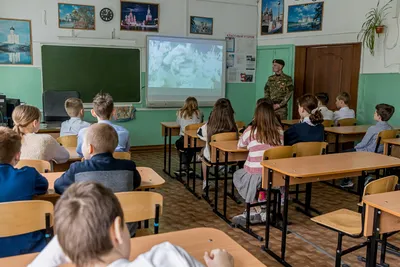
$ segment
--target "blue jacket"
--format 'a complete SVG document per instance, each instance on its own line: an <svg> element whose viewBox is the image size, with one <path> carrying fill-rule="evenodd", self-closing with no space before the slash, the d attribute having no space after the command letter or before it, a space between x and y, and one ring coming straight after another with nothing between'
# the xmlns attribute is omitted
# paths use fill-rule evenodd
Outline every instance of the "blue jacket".
<svg viewBox="0 0 400 267"><path fill-rule="evenodd" d="M111 153L103 153L95 155L90 159L80 162L76 162L70 165L70 168L59 178L55 181L54 186L56 193L61 194L72 184L75 182L75 175L79 173L87 172L100 171L105 171L124 170L133 171L133 181L134 189L141 185L141 178L139 173L136 168L136 164L130 160L125 160L115 159Z"/></svg>
<svg viewBox="0 0 400 267"><path fill-rule="evenodd" d="M287 130L285 131L284 136L284 145L289 146L293 145L300 142L323 142L324 140L324 127L322 124L314 125L314 126L304 121L304 122L299 123L295 124Z"/></svg>
<svg viewBox="0 0 400 267"><path fill-rule="evenodd" d="M34 195L46 194L48 187L48 183L47 179L38 173L34 168L28 167L17 169L8 164L0 164L0 202L22 201L27 200L32 200ZM40 231L10 237L0 238L0 257L5 257L28 253L39 252L44 248L46 244L44 232Z"/></svg>

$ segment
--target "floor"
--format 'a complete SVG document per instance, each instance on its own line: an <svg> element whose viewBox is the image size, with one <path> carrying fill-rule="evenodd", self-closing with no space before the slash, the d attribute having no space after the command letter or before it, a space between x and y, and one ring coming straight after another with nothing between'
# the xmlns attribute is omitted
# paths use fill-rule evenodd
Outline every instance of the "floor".
<svg viewBox="0 0 400 267"><path fill-rule="evenodd" d="M149 150L147 151L136 151L132 153L133 159L138 166L151 167L166 180L165 185L155 191L161 193L164 197L164 204L162 217L160 221L160 232L167 232L198 227L211 227L219 229L225 232L262 262L269 267L282 266L259 247L264 243L236 228L232 228L212 212L212 209L204 199L198 200L178 181L167 176L163 171L163 150ZM295 210L296 204L291 203L289 207L289 220L292 224L288 227L292 233L287 236L286 260L293 266L334 266L334 260L337 238L336 233L312 222L309 217ZM324 213L343 208L357 211L358 196L321 183L313 183L312 206ZM366 266L357 260L357 256L365 256L365 248L342 257L342 262L352 266ZM281 232L272 227L270 242L272 250L276 252L280 252L280 242ZM230 218L242 212L245 206L237 204L228 198L228 217ZM400 266L400 258L388 253L385 261L391 266ZM343 245L343 249L361 242L363 239L352 239L345 236ZM264 236L265 227L261 225L252 227L258 235ZM389 238L389 242L400 247L400 235ZM173 152L172 165L172 171L178 167L178 156ZM201 181L197 179L197 193L201 191Z"/></svg>

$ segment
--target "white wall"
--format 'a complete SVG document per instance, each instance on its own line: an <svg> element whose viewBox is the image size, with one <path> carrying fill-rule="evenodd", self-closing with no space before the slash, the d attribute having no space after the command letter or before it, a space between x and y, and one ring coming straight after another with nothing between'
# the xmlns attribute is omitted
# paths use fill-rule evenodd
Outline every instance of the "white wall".
<svg viewBox="0 0 400 267"><path fill-rule="evenodd" d="M32 20L32 30L34 66L41 67L41 60L40 45L46 43L51 43L129 47L135 46L142 49L142 70L145 71L145 49L146 35L155 33L131 32L119 31L120 11L120 0L64 0L60 1L50 0L0 0L0 18L15 18ZM228 32L236 33L257 34L257 0L146 0L142 2L160 3L160 24L159 35L178 36L191 36L205 38L223 39ZM96 7L96 31L90 31L74 30L77 37L100 38L111 38L112 30L116 30L116 37L125 40L135 40L135 44L128 41L91 39L82 39L70 40L60 39L59 36L71 36L72 30L58 29L58 13L57 2L92 5ZM214 36L188 34L189 30L189 15L194 15L214 18ZM104 22L100 19L99 12L104 7L111 8L114 12L114 19L110 22Z"/></svg>
<svg viewBox="0 0 400 267"><path fill-rule="evenodd" d="M284 33L277 35L259 36L259 45L272 45L287 44L304 45L325 44L340 43L357 42L357 35L365 18L365 15L371 8L376 6L378 0L324 0L324 6L323 27L322 31L316 32L287 33L287 22L288 6L298 4L313 3L309 0L294 1L296 0L285 0L284 27ZM388 27L386 43L384 42L385 36L383 33L376 41L375 57L371 56L368 49L363 49L360 73L380 73L399 72L399 65L387 66L393 64L400 64L400 45L398 45L392 50L384 49L385 45L389 47L393 46L399 33L398 28L399 23L398 19L391 18L395 12L393 8L385 23ZM382 0L381 6L389 0ZM397 2L397 0L392 1Z"/></svg>

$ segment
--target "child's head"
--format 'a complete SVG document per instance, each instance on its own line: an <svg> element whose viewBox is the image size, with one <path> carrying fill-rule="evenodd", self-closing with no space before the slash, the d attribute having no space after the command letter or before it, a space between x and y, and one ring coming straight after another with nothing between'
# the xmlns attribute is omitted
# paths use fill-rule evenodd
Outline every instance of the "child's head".
<svg viewBox="0 0 400 267"><path fill-rule="evenodd" d="M185 101L185 103L183 107L179 110L180 115L184 118L187 119L187 118L191 119L193 115L193 113L196 113L196 115L199 115L198 103L196 98L194 97L188 97Z"/></svg>
<svg viewBox="0 0 400 267"><path fill-rule="evenodd" d="M54 228L60 245L63 251L70 260L78 266L91 266L104 260L105 257L115 254L121 258L129 259L130 250L130 236L124 220L123 212L120 204L117 198L111 190L98 183L92 182L73 183L61 196L55 207L55 223ZM111 263L104 262L106 265Z"/></svg>
<svg viewBox="0 0 400 267"><path fill-rule="evenodd" d="M35 133L39 131L40 127L40 118L41 114L39 109L37 107L26 105L20 105L15 108L12 114L12 119L14 123L14 127L13 130L15 131L21 136L27 133Z"/></svg>
<svg viewBox="0 0 400 267"><path fill-rule="evenodd" d="M13 166L15 166L18 162L20 158L21 150L21 136L11 129L6 127L0 127L0 164L9 164Z"/></svg>
<svg viewBox="0 0 400 267"><path fill-rule="evenodd" d="M336 101L336 107L340 109L340 108L347 107L348 107L350 100L350 95L346 92L342 92L337 96Z"/></svg>
<svg viewBox="0 0 400 267"><path fill-rule="evenodd" d="M297 102L298 104L298 111L302 119L303 118L309 117L310 121L314 124L319 124L323 122L323 116L321 112L318 108L318 102L316 98L312 95L310 94L306 94L299 98Z"/></svg>
<svg viewBox="0 0 400 267"><path fill-rule="evenodd" d="M395 111L395 109L392 105L384 104L377 104L375 108L376 110L374 114L374 119L377 121L387 121L391 118Z"/></svg>
<svg viewBox="0 0 400 267"><path fill-rule="evenodd" d="M111 117L114 110L114 106L113 99L110 94L106 93L99 93L94 97L93 102L93 109L91 110L92 116L96 117L99 120L110 120Z"/></svg>
<svg viewBox="0 0 400 267"><path fill-rule="evenodd" d="M82 151L85 159L89 159L93 156L97 154L104 153L113 153L118 145L118 135L115 129L111 126L105 123L98 123L91 125L87 130L83 142L82 147Z"/></svg>
<svg viewBox="0 0 400 267"><path fill-rule="evenodd" d="M263 103L258 104L255 110L254 118L251 131L251 136L255 136L254 135L255 130L257 130L255 137L258 142L275 146L281 145L280 135L279 130L282 128L278 120L272 105L266 102L261 102Z"/></svg>
<svg viewBox="0 0 400 267"><path fill-rule="evenodd" d="M212 135L225 132L237 132L238 130L235 121L234 116L234 112L230 100L225 98L219 98L216 102L210 115L209 120L207 124L207 140L210 141Z"/></svg>
<svg viewBox="0 0 400 267"><path fill-rule="evenodd" d="M261 98L257 100L256 105L257 106L262 103L266 103L272 105L273 105L273 103L271 99L269 98Z"/></svg>
<svg viewBox="0 0 400 267"><path fill-rule="evenodd" d="M329 100L329 95L326 93L323 92L316 94L316 97L318 101L318 106L326 106L328 104Z"/></svg>
<svg viewBox="0 0 400 267"><path fill-rule="evenodd" d="M65 101L65 109L69 117L78 117L83 118L84 114L83 104L81 99L77 98L70 98Z"/></svg>

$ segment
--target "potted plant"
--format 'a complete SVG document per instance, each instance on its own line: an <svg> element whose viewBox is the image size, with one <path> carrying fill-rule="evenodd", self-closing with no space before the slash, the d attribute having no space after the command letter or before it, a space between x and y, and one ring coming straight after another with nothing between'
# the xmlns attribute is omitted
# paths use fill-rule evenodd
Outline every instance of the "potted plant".
<svg viewBox="0 0 400 267"><path fill-rule="evenodd" d="M361 30L357 35L357 39L362 42L364 47L367 47L372 55L374 55L375 41L376 34L380 34L384 32L384 28L383 21L388 14L388 10L391 8L390 4L392 0L388 1L383 7L380 7L380 0L379 0L376 7L371 9L366 15L366 20L363 24Z"/></svg>

